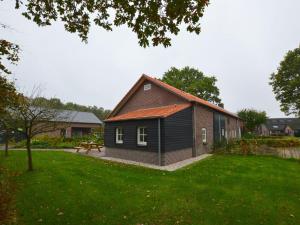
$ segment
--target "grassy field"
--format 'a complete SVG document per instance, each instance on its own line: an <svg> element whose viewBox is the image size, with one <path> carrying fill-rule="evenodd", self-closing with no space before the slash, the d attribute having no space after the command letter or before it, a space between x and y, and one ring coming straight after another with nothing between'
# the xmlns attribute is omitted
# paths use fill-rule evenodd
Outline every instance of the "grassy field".
<svg viewBox="0 0 300 225"><path fill-rule="evenodd" d="M18 189L14 192L14 200L16 212L17 224L33 225L38 224L109 224L122 225L151 224L155 225L180 224L243 224L273 224L300 224L300 161L282 159L270 157L217 155L175 172L166 172L119 164L63 152L33 152L35 172L26 172L26 153L19 151L10 152L10 157L6 158L0 155L0 167L8 169L7 174L15 174L10 179ZM4 180L9 178L0 173L0 178Z"/></svg>

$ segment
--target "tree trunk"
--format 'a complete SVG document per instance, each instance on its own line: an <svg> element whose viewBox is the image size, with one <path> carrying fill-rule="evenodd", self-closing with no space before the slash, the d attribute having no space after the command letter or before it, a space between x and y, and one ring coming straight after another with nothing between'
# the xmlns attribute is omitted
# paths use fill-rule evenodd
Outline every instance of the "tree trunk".
<svg viewBox="0 0 300 225"><path fill-rule="evenodd" d="M32 159L31 148L31 139L30 137L26 137L27 140L26 141L27 152L28 158L28 171L32 171L33 169Z"/></svg>
<svg viewBox="0 0 300 225"><path fill-rule="evenodd" d="M8 154L8 149L9 139L7 134L6 133L5 140L5 155L7 158Z"/></svg>

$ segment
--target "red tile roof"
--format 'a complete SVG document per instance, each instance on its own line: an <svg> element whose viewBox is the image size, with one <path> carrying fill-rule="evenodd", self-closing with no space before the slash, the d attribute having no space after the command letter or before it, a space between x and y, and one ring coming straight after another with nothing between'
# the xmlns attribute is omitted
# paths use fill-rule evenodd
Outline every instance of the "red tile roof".
<svg viewBox="0 0 300 225"><path fill-rule="evenodd" d="M191 106L191 104L187 103L189 104L177 104L159 107L154 108L142 109L141 109L134 111L129 112L118 116L112 117L109 118L105 120L106 122L113 121L132 120L137 119L141 119L160 118L164 118L169 116L175 113L187 108Z"/></svg>
<svg viewBox="0 0 300 225"><path fill-rule="evenodd" d="M176 88L157 79L146 75L142 75L148 80L151 81L159 86L163 87L166 89L191 102L196 102L200 104L216 110L223 113L230 115L234 117L237 117L237 115L226 110L222 108L207 101L195 96Z"/></svg>

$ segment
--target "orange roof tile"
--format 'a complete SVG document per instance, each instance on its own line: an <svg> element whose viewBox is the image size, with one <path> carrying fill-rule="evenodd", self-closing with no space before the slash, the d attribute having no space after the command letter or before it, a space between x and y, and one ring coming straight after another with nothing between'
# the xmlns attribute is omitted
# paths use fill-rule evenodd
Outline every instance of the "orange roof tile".
<svg viewBox="0 0 300 225"><path fill-rule="evenodd" d="M112 117L109 118L105 120L106 122L113 121L132 120L137 119L141 119L160 118L164 118L169 116L184 109L188 108L192 104L173 104L175 105L171 105L153 108L141 109L134 111L129 112L118 116Z"/></svg>

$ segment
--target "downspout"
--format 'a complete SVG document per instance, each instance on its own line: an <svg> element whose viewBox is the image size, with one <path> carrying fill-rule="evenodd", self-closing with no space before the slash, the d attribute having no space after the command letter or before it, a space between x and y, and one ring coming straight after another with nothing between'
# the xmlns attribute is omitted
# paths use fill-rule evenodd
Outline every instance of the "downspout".
<svg viewBox="0 0 300 225"><path fill-rule="evenodd" d="M161 127L160 118L158 118L158 165L161 166Z"/></svg>
<svg viewBox="0 0 300 225"><path fill-rule="evenodd" d="M218 115L219 121L218 120L219 124L218 123L219 127L219 139L220 143L222 140L222 136L221 123L221 118L220 114Z"/></svg>

